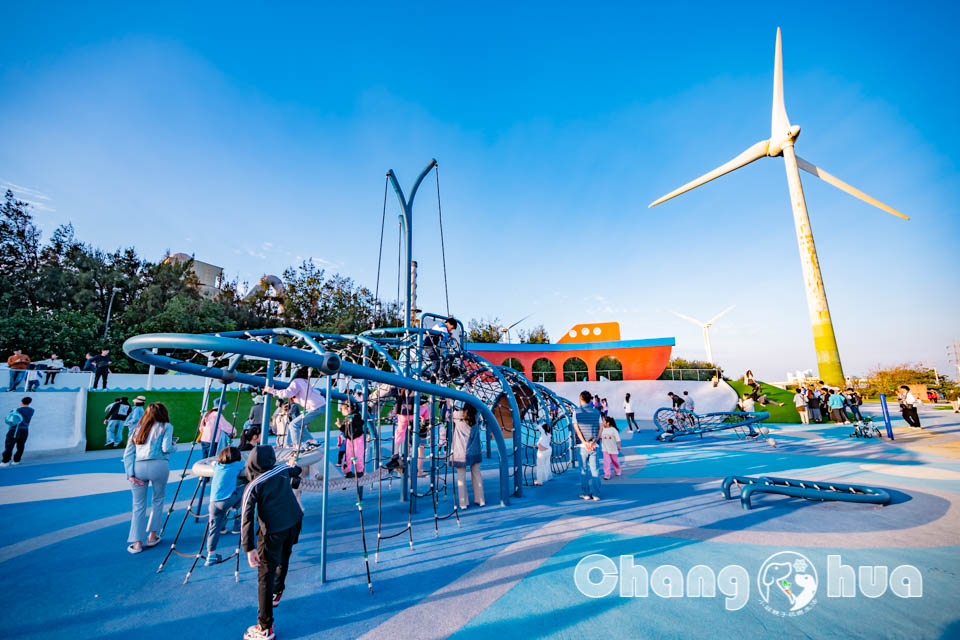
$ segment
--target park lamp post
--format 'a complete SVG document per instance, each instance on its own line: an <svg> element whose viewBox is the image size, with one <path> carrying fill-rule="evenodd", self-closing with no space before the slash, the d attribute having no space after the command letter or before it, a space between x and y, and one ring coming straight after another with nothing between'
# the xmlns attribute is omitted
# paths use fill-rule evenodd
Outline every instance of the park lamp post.
<svg viewBox="0 0 960 640"><path fill-rule="evenodd" d="M105 323L105 328L103 338L106 339L108 334L111 315L113 301L116 294L122 290L117 287L113 287L107 311Z"/></svg>

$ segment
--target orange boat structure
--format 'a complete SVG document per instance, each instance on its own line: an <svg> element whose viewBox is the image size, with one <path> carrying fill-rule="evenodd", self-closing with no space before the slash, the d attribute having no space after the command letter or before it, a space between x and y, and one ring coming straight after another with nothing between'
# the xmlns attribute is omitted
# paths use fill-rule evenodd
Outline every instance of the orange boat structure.
<svg viewBox="0 0 960 640"><path fill-rule="evenodd" d="M517 360L522 366L524 375L529 378L535 362L544 359L551 363L558 381L563 382L564 363L573 358L581 359L587 365L587 380L598 380L597 364L604 356L618 360L622 367L623 380L657 380L668 365L675 337L633 340L620 340L619 324L615 322L606 323L582 324L574 326L556 344L534 344L466 343L465 348L485 358L495 365L505 364L511 359Z"/></svg>

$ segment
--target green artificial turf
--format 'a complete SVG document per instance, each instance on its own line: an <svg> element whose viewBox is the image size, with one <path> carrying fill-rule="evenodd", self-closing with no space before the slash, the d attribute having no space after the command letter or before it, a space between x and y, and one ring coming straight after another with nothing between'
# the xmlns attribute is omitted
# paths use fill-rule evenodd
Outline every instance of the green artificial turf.
<svg viewBox="0 0 960 640"><path fill-rule="evenodd" d="M175 434L182 442L189 442L195 437L198 424L201 416L200 412L203 393L199 391L162 391L117 393L108 391L88 392L86 422L87 450L102 450L106 439L104 420L106 407L118 397L125 394L130 402L138 395L144 395L147 400L146 405L155 402L163 402L168 410ZM253 403L251 393L227 392L226 397L230 407L225 411L224 417L239 429L247 419ZM310 423L309 428L312 432L323 431L325 416L322 414ZM212 393L211 398L220 396ZM124 442L129 434L125 433Z"/></svg>
<svg viewBox="0 0 960 640"><path fill-rule="evenodd" d="M793 391L785 390L760 382L761 392L767 394L768 401L781 402L785 405L780 407L776 404L756 405L755 411L765 411L771 414L765 422L787 424L795 424L800 423L800 416L793 403ZM749 391L750 387L739 381L729 381L730 385L741 397Z"/></svg>

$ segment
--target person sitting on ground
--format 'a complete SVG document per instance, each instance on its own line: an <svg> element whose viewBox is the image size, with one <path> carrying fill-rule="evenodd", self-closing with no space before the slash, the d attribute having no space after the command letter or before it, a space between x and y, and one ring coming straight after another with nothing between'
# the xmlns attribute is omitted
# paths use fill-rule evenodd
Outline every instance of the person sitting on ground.
<svg viewBox="0 0 960 640"><path fill-rule="evenodd" d="M551 466L552 458L552 447L551 428L550 424L545 422L540 427L540 436L537 443L536 472L534 484L539 486L552 479L552 470Z"/></svg>
<svg viewBox="0 0 960 640"><path fill-rule="evenodd" d="M305 412L287 426L286 445L300 447L301 439L306 440L312 439L309 429L310 422L324 411L326 404L326 398L315 387L310 384L310 368L301 366L296 372L287 387L283 389L271 386L264 387L263 391L277 397L291 400L302 408Z"/></svg>
<svg viewBox="0 0 960 640"><path fill-rule="evenodd" d="M238 506L242 497L242 491L237 482L239 474L243 471L244 467L239 448L228 446L218 452L216 461L212 463L213 470L208 519L208 525L205 566L212 566L222 561L221 555L215 552L225 524L228 510Z"/></svg>
<svg viewBox="0 0 960 640"><path fill-rule="evenodd" d="M619 477L621 474L621 466L619 460L619 455L621 448L621 440L618 428L614 419L610 417L604 417L604 426L601 436L604 471L604 480L611 480L611 465L615 474Z"/></svg>
<svg viewBox="0 0 960 640"><path fill-rule="evenodd" d="M480 465L482 459L479 428L477 422L477 408L467 404L463 409L454 411L454 429L451 446L451 463L456 469L456 480L459 503L459 508L463 510L467 509L469 502L466 483L466 469L470 469L471 478L474 500L480 507L485 506L485 501L482 477Z"/></svg>
<svg viewBox="0 0 960 640"><path fill-rule="evenodd" d="M248 427L242 431L238 448L241 452L246 451L250 451L260 444L262 431L260 427Z"/></svg>
<svg viewBox="0 0 960 640"><path fill-rule="evenodd" d="M241 546L251 567L258 569L258 622L246 630L243 640L274 640L274 609L280 602L285 586L285 581L293 546L298 542L302 524L303 511L294 493L292 484L299 482L300 467L276 464L275 452L271 446L260 445L250 452L246 462L245 471L248 482L241 501ZM259 537L255 532L259 523Z"/></svg>
<svg viewBox="0 0 960 640"><path fill-rule="evenodd" d="M211 456L212 452L220 449L227 445L236 432L235 427L223 415L228 407L228 401L216 397L211 408L204 414L199 426L201 432L200 443L204 458Z"/></svg>
<svg viewBox="0 0 960 640"><path fill-rule="evenodd" d="M344 417L337 420L337 425L341 432L345 445L343 458L341 462L341 468L346 478L363 477L365 465L364 457L365 451L365 445L364 422L359 407L353 402L348 400L340 403L340 410Z"/></svg>
<svg viewBox="0 0 960 640"><path fill-rule="evenodd" d="M169 477L169 454L175 450L174 427L170 424L168 410L163 403L155 402L148 406L143 416L129 437L122 459L126 476L131 485L133 500L132 514L127 551L133 554L140 553L144 547L153 547L161 540L158 533L162 520L166 485ZM149 523L146 522L147 492L149 485L153 488L152 508ZM150 532L143 543L146 531Z"/></svg>
<svg viewBox="0 0 960 640"><path fill-rule="evenodd" d="M11 411L5 418L5 424L7 430L2 458L0 466L5 467L11 464L11 453L12 455L12 464L16 465L20 464L26 443L29 436L29 427L35 412L31 406L32 398L28 396L21 399L20 405ZM16 446L16 454L12 453Z"/></svg>
<svg viewBox="0 0 960 640"><path fill-rule="evenodd" d="M105 442L105 447L116 446L122 446L124 439L124 429L126 421L131 411L131 407L127 397L123 396L115 399L105 410L106 416L104 423L106 425Z"/></svg>

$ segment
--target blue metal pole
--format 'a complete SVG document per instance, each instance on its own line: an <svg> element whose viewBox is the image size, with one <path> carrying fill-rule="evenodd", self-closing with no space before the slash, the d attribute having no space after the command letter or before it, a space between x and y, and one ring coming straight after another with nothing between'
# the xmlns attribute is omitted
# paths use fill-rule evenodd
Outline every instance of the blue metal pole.
<svg viewBox="0 0 960 640"><path fill-rule="evenodd" d="M894 436L886 398L886 394L881 393L879 396L882 412L886 428L887 434L890 440L894 440Z"/></svg>
<svg viewBox="0 0 960 640"><path fill-rule="evenodd" d="M261 427L261 442L265 445L269 445L270 429L270 425L272 413L272 394L265 394L262 422ZM266 376L267 386L273 386L273 374L276 362L272 359L268 359ZM275 345L277 339L275 335L270 337L270 344Z"/></svg>
<svg viewBox="0 0 960 640"><path fill-rule="evenodd" d="M412 188L408 198L405 198L401 187L393 171L389 170L386 174L391 183L400 202L401 208L400 220L403 232L404 241L404 258L403 263L405 267L401 276L405 306L405 327L410 327L412 322L411 293L412 241L412 226L413 204L416 193L427 174L437 165L437 161L433 158L419 175Z"/></svg>
<svg viewBox="0 0 960 640"><path fill-rule="evenodd" d="M331 386L332 376L326 375L326 395L327 399L325 414L323 468L322 499L321 512L321 548L320 571L320 584L324 583L326 579L326 562L327 540L326 536L327 524L327 504L329 469L329 437L331 426L332 407Z"/></svg>

